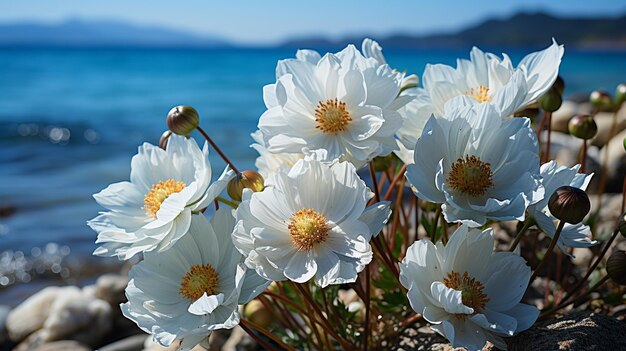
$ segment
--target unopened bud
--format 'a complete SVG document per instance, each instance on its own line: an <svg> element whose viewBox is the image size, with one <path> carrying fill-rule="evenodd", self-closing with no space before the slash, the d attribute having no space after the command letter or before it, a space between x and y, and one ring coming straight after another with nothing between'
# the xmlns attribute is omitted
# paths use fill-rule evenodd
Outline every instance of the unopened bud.
<svg viewBox="0 0 626 351"><path fill-rule="evenodd" d="M541 108L545 111L549 112L553 112L559 109L562 103L562 99L561 95L555 87L551 87L544 95L539 98L539 104Z"/></svg>
<svg viewBox="0 0 626 351"><path fill-rule="evenodd" d="M244 306L244 316L250 321L254 323L263 327L267 327L271 325L274 321L272 314L258 299L252 300Z"/></svg>
<svg viewBox="0 0 626 351"><path fill-rule="evenodd" d="M611 109L613 104L612 105L612 100L610 96L607 92L599 90L591 92L589 100L592 105L598 109L602 111L606 111Z"/></svg>
<svg viewBox="0 0 626 351"><path fill-rule="evenodd" d="M243 190L246 188L250 189L254 192L261 192L264 188L264 179L258 172L247 170L240 173L234 178L230 180L227 186L227 192L231 199L237 201L241 201L242 197Z"/></svg>
<svg viewBox="0 0 626 351"><path fill-rule="evenodd" d="M586 140L593 138L596 134L598 129L595 120L591 116L587 115L576 115L569 120L568 126L568 130L570 134L576 137L581 139Z"/></svg>
<svg viewBox="0 0 626 351"><path fill-rule="evenodd" d="M565 85L564 81L560 75L556 77L556 79L554 83L553 82L553 87L558 91L560 95L562 95L564 91Z"/></svg>
<svg viewBox="0 0 626 351"><path fill-rule="evenodd" d="M172 132L178 135L188 136L199 124L199 116L197 112L193 107L184 105L180 105L175 107L170 110L168 114L166 119L168 127Z"/></svg>
<svg viewBox="0 0 626 351"><path fill-rule="evenodd" d="M624 236L626 239L626 213L624 213L621 217L618 225L618 229L622 236Z"/></svg>
<svg viewBox="0 0 626 351"><path fill-rule="evenodd" d="M574 224L581 223L590 210L591 206L590 201L586 192L578 188L570 186L562 186L557 188L550 198L548 203L548 207L552 215L558 219L566 222L567 223Z"/></svg>
<svg viewBox="0 0 626 351"><path fill-rule="evenodd" d="M626 252L621 250L617 250L611 254L611 256L607 259L606 268L607 273L610 278L616 283L622 285L626 285Z"/></svg>
<svg viewBox="0 0 626 351"><path fill-rule="evenodd" d="M173 133L169 130L168 130L164 132L160 138L159 143L159 147L164 150L166 150L169 138L172 134Z"/></svg>
<svg viewBox="0 0 626 351"><path fill-rule="evenodd" d="M615 94L615 100L618 105L621 104L626 101L626 83L622 83L617 86Z"/></svg>

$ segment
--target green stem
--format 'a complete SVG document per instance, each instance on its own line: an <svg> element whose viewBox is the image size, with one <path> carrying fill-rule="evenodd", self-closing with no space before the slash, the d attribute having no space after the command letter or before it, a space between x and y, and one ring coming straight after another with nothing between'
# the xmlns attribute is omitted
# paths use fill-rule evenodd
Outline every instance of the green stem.
<svg viewBox="0 0 626 351"><path fill-rule="evenodd" d="M216 200L225 204L233 208L233 209L237 209L238 208L238 204L233 201L228 200L220 196L219 195L216 199Z"/></svg>
<svg viewBox="0 0 626 351"><path fill-rule="evenodd" d="M560 236L562 230L566 221L560 220L555 233L546 252L543 257L539 264L536 268L534 272L529 281L529 286L531 285L538 275L540 270L541 270L550 257L557 243Z"/></svg>
<svg viewBox="0 0 626 351"><path fill-rule="evenodd" d="M534 221L529 217L528 217L524 223L523 226L517 234L514 240L509 248L509 251L512 252L514 251L521 240L523 236L527 231L533 224Z"/></svg>

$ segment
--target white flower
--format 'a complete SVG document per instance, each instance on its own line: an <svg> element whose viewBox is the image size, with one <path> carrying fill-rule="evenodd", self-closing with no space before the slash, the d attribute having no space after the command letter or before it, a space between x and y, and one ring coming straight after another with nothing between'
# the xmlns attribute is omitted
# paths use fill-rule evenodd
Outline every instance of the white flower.
<svg viewBox="0 0 626 351"><path fill-rule="evenodd" d="M108 210L87 223L99 234L96 243L102 244L93 254L103 256L117 256L121 259L128 259L140 252L156 250L162 251L170 247L188 231L190 225L192 213L208 206L224 188L233 172L227 169L216 182L211 185L211 169L208 157L208 147L201 151L195 141L181 136L171 135L166 151L156 146L146 143L139 147L138 154L132 157L130 181L112 184L94 196L95 200Z"/></svg>
<svg viewBox="0 0 626 351"><path fill-rule="evenodd" d="M414 164L408 166L406 176L417 196L430 202L441 203L444 216L448 222L462 222L471 226L482 226L489 220L523 220L527 206L536 202L543 198L544 191L539 179L538 147L534 132L530 126L530 120L526 118L515 118L504 121L490 104L480 104L449 111L443 118L430 117L415 147Z"/></svg>
<svg viewBox="0 0 626 351"><path fill-rule="evenodd" d="M266 183L266 188L261 192L244 192L243 200L235 213L238 221L233 236L234 244L246 258L246 264L267 279L278 281L287 280L303 283L315 276L315 283L322 287L356 281L357 274L372 260L372 251L368 241L380 232L390 213L389 202L382 202L366 208L366 204L373 195L358 176L353 165L346 162L336 163L330 166L308 158L298 161L288 173L280 172L272 174Z"/></svg>
<svg viewBox="0 0 626 351"><path fill-rule="evenodd" d="M147 252L144 260L131 269L129 274L130 280L125 292L129 302L121 305L123 315L134 321L144 331L154 335L154 340L164 346L169 346L176 340L182 341L180 350L189 350L206 339L213 329L230 329L239 323L238 305L247 303L263 291L270 283L251 270L246 269L242 262L242 257L232 244L231 235L235 222L231 211L222 209L216 213L211 223L202 215L194 215L188 233L168 250L163 252Z"/></svg>
<svg viewBox="0 0 626 351"><path fill-rule="evenodd" d="M387 61L382 52L382 48L378 42L369 38L365 38L362 43L361 50L365 58L373 58L381 65L387 64ZM416 87L419 83L419 77L413 73L402 78L401 89L404 90L405 88Z"/></svg>
<svg viewBox="0 0 626 351"><path fill-rule="evenodd" d="M408 298L412 308L419 313L431 324L432 328L447 338L454 347L465 347L469 350L481 350L488 340L501 349L506 349L506 344L500 336L509 336L527 329L535 322L539 313L536 307L520 303L529 282L531 271L522 258L514 253L493 251L494 243L491 229L482 231L462 225L454 233L445 247L440 242L436 245L427 239L417 241L408 248L407 253L400 266L400 280L402 285L408 289Z"/></svg>
<svg viewBox="0 0 626 351"><path fill-rule="evenodd" d="M458 59L456 69L443 64L427 65L424 72L422 81L424 88L419 90L420 94L430 99L434 113L438 116L444 115L446 103L452 99L460 96L465 97L473 103L490 103L494 105L501 117L506 117L523 108L546 92L557 78L559 67L564 49L554 41L552 45L543 51L531 53L522 59L517 68L513 68L511 61L505 53L502 59L491 53L486 53L475 47L470 51L470 60Z"/></svg>
<svg viewBox="0 0 626 351"><path fill-rule="evenodd" d="M268 110L260 118L259 125L267 150L272 153L293 153L314 152L324 156L323 161L331 162L337 159L350 161L359 167L377 156L388 154L396 148L394 135L403 121L397 110L409 101L411 97L397 98L400 88L402 74L395 72L387 65L380 65L375 58L365 58L354 46L350 45L337 54L327 54L320 59L311 51L299 51L296 59L280 60L277 69L277 82L264 87L264 100Z"/></svg>
<svg viewBox="0 0 626 351"><path fill-rule="evenodd" d="M558 187L567 185L584 190L587 188L593 174L588 175L579 173L580 164L570 168L562 166L558 166L555 161L551 161L541 166L541 170L542 183L545 189L546 196L540 201L533 205L529 206L528 211L529 215L535 220L540 229L552 238L556 231L556 223L559 221L549 212L548 203L550 197ZM588 247L596 244L598 242L590 240L590 228L582 223L579 223L574 225L566 223L560 234L557 245L564 253L568 253L565 247Z"/></svg>
<svg viewBox="0 0 626 351"><path fill-rule="evenodd" d="M268 151L264 141L263 142L262 133L258 130L250 135L255 142L250 146L260 154L255 161L255 166L263 177L266 178L272 173L276 172L282 167L290 168L300 159L304 158L304 153L272 153Z"/></svg>
<svg viewBox="0 0 626 351"><path fill-rule="evenodd" d="M416 97L406 105L401 108L399 112L403 119L402 127L396 132L398 148L394 153L407 165L414 163L414 150L418 139L422 133L424 127L429 118L433 115L432 107L429 100L423 95L418 94L418 88L411 88L402 92L401 95L407 95Z"/></svg>

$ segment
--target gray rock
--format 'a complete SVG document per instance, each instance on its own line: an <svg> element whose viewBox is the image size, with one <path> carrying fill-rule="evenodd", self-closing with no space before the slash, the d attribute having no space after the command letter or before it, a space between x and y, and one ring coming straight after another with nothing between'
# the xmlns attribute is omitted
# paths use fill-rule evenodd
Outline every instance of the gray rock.
<svg viewBox="0 0 626 351"><path fill-rule="evenodd" d="M605 153L608 148L608 156L606 165L607 173L606 192L621 193L623 185L623 180L626 175L626 152L624 149L623 142L626 137L626 130L622 131L612 138L604 148L600 150L602 158L605 158Z"/></svg>
<svg viewBox="0 0 626 351"><path fill-rule="evenodd" d="M139 334L141 335L136 335L128 337L105 346L98 349L100 351L142 351L144 347L144 343L146 339L146 334Z"/></svg>
<svg viewBox="0 0 626 351"><path fill-rule="evenodd" d="M28 351L93 351L90 347L84 345L78 342L69 340L60 341L45 343L33 349Z"/></svg>
<svg viewBox="0 0 626 351"><path fill-rule="evenodd" d="M587 350L626 350L626 322L603 315L584 311L579 312L557 319L550 320L537 324L530 329L506 341L510 351L551 350L566 350L570 351Z"/></svg>
<svg viewBox="0 0 626 351"><path fill-rule="evenodd" d="M116 274L105 274L98 278L97 283L96 281L95 296L98 298L108 302L113 306L117 308L118 305L126 301L125 293L124 292L128 282L128 277Z"/></svg>
<svg viewBox="0 0 626 351"><path fill-rule="evenodd" d="M601 112L595 115L594 119L598 127L598 131L595 137L591 140L591 144L599 147L603 147L609 140L611 133L611 129L613 126L614 117L615 119L615 130L613 131L613 135L617 135L626 128L626 108L622 108L617 114L605 112Z"/></svg>
<svg viewBox="0 0 626 351"><path fill-rule="evenodd" d="M64 288L56 287L49 287L42 290L30 297L10 312L6 321L6 326L10 339L16 343L21 341L29 335L42 327L49 314L53 302Z"/></svg>

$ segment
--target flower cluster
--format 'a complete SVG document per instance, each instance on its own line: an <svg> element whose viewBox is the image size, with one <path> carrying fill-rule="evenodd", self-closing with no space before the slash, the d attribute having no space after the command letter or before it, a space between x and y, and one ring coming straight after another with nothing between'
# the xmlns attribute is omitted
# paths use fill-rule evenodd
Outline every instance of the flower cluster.
<svg viewBox="0 0 626 351"><path fill-rule="evenodd" d="M589 228L581 223L563 225L548 206L548 197L562 185L584 190L592 176L578 173L579 166L568 168L551 161L541 165L538 138L528 117L511 117L545 94L556 80L564 48L555 42L545 50L527 55L515 69L507 55L502 58L472 48L469 60L459 59L456 69L443 65L427 65L419 86L419 79L389 67L378 42L366 38L360 51L353 44L336 53L321 54L310 50L299 50L294 58L278 61L275 82L262 88L266 110L260 118L252 146L258 153L257 172L227 169L212 183L207 145L201 150L189 133L196 128L216 147L199 125L197 112L189 107L175 108L167 121L173 133L162 147L144 144L132 160L130 181L113 184L93 197L107 210L88 223L98 234L96 255L142 259L131 270L122 313L166 347L178 341L182 351L206 342L210 332L245 324L237 308L261 295L273 281L277 289L264 295L264 300L283 304L277 315L289 326L300 322L283 314L300 313L300 321L308 319L308 332L322 328L345 350L354 345L327 321L339 302L330 302L321 309L312 294L334 286L353 287L365 305L365 316L377 294L370 290L370 280L389 275L408 290L407 303L453 345L480 351L488 340L501 349L507 348L503 338L530 328L540 314L536 306L520 303L531 279L531 270L519 253L495 251L492 222L515 221L543 231L561 249L590 246ZM407 213L430 201L438 213L423 232ZM309 305L306 310L286 303L283 294L294 293L285 287L298 287ZM359 344L367 349L372 328L366 316L361 331L366 339ZM417 198L407 199L404 190L407 183ZM185 112L193 117L190 123L177 122ZM358 170L369 164L369 179ZM448 234L448 224L459 224L456 230ZM229 200L223 193L228 183ZM445 228L436 228L441 218ZM216 149L233 169L232 163Z"/></svg>

